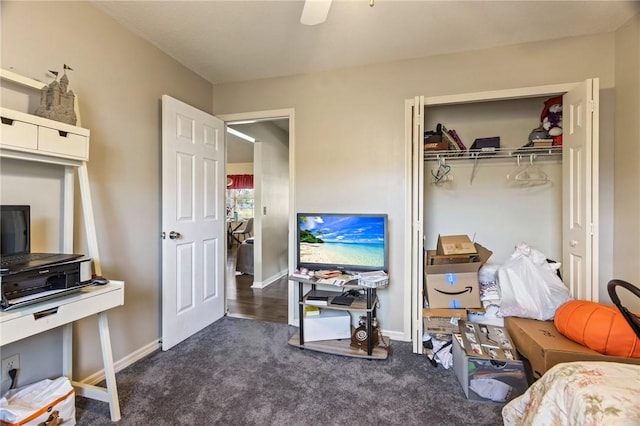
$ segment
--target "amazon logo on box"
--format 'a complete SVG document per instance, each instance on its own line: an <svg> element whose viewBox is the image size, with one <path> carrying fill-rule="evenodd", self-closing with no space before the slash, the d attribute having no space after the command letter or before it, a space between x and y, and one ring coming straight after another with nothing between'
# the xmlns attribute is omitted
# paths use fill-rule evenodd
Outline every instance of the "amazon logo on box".
<svg viewBox="0 0 640 426"><path fill-rule="evenodd" d="M474 243L477 255L471 257L467 255L465 263L456 255L450 259L451 263L442 262L442 256L437 255L435 250L428 250L425 259L425 290L430 308L447 308L451 309L470 308L481 308L481 304L479 290L478 271L491 256L492 252L479 244ZM434 257L439 257L437 262L432 261Z"/></svg>

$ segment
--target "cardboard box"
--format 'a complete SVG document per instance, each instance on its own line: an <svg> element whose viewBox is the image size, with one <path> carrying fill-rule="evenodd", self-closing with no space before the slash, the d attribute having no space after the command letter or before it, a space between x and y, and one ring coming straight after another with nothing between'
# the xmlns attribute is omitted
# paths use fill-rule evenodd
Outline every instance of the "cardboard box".
<svg viewBox="0 0 640 426"><path fill-rule="evenodd" d="M305 342L310 342L314 341L351 338L351 317L348 311L328 309L321 309L320 314L316 316L305 317L303 322L304 332L304 338Z"/></svg>
<svg viewBox="0 0 640 426"><path fill-rule="evenodd" d="M601 354L568 339L555 328L553 321L542 321L508 316L505 320L505 326L513 341L519 353L529 361L534 378L539 378L549 369L558 363L578 361L605 361L627 363L640 365L640 359L609 356Z"/></svg>
<svg viewBox="0 0 640 426"><path fill-rule="evenodd" d="M474 244L467 235L459 235L443 236L439 235L437 240L436 255L454 255L477 254L476 248Z"/></svg>
<svg viewBox="0 0 640 426"><path fill-rule="evenodd" d="M431 334L450 334L458 332L458 324L459 320L467 320L467 311L464 309L423 309L423 316L424 331Z"/></svg>
<svg viewBox="0 0 640 426"><path fill-rule="evenodd" d="M478 260L474 262L447 264L431 265L429 259L435 253L429 250L425 259L425 285L429 308L450 308L454 309L467 308L482 308L479 292L478 271L493 253L480 245L475 243L474 248L477 252Z"/></svg>
<svg viewBox="0 0 640 426"><path fill-rule="evenodd" d="M528 387L528 384L522 361L516 360L499 361L485 356L469 356L462 346L461 338L456 334L452 344L453 365L454 371L463 389L466 396L469 400L503 403L509 401L525 392Z"/></svg>

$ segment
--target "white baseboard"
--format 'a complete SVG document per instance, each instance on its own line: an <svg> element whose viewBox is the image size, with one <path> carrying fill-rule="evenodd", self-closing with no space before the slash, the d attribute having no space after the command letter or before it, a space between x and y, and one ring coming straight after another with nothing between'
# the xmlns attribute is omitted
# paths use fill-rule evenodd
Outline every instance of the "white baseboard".
<svg viewBox="0 0 640 426"><path fill-rule="evenodd" d="M288 270L284 270L275 274L263 281L262 282L254 281L251 287L252 288L264 288L282 278L283 277L288 275Z"/></svg>
<svg viewBox="0 0 640 426"><path fill-rule="evenodd" d="M131 353L118 361L114 362L114 366L115 372L118 372L156 351L161 348L160 338L150 343ZM95 373L79 381L84 384L95 385L105 379L104 368Z"/></svg>
<svg viewBox="0 0 640 426"><path fill-rule="evenodd" d="M401 332L384 330L381 330L384 336L388 336L391 340L400 341L410 341L410 339L406 340L405 333Z"/></svg>

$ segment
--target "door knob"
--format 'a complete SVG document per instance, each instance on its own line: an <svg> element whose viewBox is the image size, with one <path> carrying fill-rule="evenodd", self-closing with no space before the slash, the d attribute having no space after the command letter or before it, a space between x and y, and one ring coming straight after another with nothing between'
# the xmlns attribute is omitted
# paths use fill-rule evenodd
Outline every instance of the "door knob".
<svg viewBox="0 0 640 426"><path fill-rule="evenodd" d="M173 240L173 239L177 239L181 238L181 234L178 232L174 231L170 231L169 236L169 238Z"/></svg>
<svg viewBox="0 0 640 426"><path fill-rule="evenodd" d="M575 240L571 240L570 242L570 246L572 247L576 247L578 243L579 242Z"/></svg>

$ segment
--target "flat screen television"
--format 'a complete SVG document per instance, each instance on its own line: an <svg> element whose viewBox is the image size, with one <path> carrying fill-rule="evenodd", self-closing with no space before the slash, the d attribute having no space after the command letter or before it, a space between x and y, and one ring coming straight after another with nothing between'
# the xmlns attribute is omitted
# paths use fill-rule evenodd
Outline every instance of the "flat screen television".
<svg viewBox="0 0 640 426"><path fill-rule="evenodd" d="M340 270L346 272L357 272L381 270L388 272L388 216L384 214L309 213L298 213L296 241L297 247L297 269L305 268L311 270Z"/></svg>

